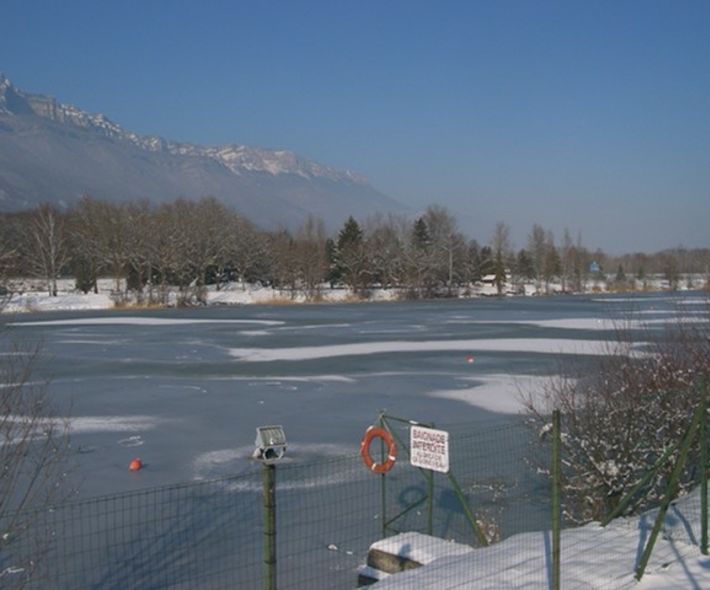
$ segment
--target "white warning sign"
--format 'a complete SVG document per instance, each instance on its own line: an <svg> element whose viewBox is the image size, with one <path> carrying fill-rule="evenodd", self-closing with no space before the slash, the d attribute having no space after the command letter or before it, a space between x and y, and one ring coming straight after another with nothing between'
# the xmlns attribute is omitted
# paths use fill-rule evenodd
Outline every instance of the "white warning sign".
<svg viewBox="0 0 710 590"><path fill-rule="evenodd" d="M411 426L410 433L410 462L413 466L432 470L444 473L449 472L449 433L445 431L432 429L419 426Z"/></svg>

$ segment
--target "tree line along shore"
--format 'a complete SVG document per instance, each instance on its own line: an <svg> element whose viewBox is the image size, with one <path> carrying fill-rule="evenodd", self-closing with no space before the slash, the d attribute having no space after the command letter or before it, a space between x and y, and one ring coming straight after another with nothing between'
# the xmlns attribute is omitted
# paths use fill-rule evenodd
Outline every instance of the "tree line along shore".
<svg viewBox="0 0 710 590"><path fill-rule="evenodd" d="M263 230L215 199L181 200L155 205L146 201L115 203L85 197L65 211L46 203L28 211L0 214L0 276L5 296L42 289L48 297L58 297L62 291L99 295L101 278L111 278L110 299L116 305L181 305L223 303L405 299L491 295L706 289L710 286L710 249L675 248L653 253L632 253L613 257L600 249L589 250L566 229L560 239L540 224L533 224L524 247L513 248L508 225L500 221L484 243L459 231L456 220L445 208L434 205L413 219L398 215L374 216L360 221L350 216L338 231L329 234L322 220L311 216L294 229Z"/></svg>

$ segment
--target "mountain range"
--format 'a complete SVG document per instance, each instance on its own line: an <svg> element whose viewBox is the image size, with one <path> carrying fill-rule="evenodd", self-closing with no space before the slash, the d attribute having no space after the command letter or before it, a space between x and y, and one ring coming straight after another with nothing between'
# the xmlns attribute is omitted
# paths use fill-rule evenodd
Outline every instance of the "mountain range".
<svg viewBox="0 0 710 590"><path fill-rule="evenodd" d="M338 170L301 157L290 151L265 149L240 145L206 146L172 141L156 136L145 136L126 130L103 114L92 114L45 95L33 94L17 89L4 74L0 74L0 211L22 210L43 202L50 202L66 208L84 195L116 202L145 198L156 204L181 198L193 199L212 195L262 227L293 226L312 214L322 217L330 228L336 227L350 214L361 216L377 212L404 211L405 207L373 188L365 177L347 170Z"/></svg>

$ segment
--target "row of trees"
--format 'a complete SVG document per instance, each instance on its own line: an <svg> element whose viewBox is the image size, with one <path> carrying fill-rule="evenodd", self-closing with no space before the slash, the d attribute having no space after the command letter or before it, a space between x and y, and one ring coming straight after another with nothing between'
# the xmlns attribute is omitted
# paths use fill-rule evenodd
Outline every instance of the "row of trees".
<svg viewBox="0 0 710 590"><path fill-rule="evenodd" d="M311 216L296 230L263 231L213 198L192 201L180 200L155 207L146 202L111 203L85 197L66 213L46 204L31 211L0 216L0 266L6 275L45 278L50 294L57 295L57 279L65 274L76 277L77 287L86 292L96 289L99 276L113 276L117 292L123 288L151 301L164 302L170 285L178 287L183 302L201 298L205 285L237 280L316 295L323 283L347 286L360 293L375 287L403 289L412 296L442 296L460 292L486 276L494 281L500 292L507 284L521 289L524 283L534 281L539 289L548 289L552 281L559 281L566 292L581 291L589 280L598 280L606 273L615 271L618 282L664 272L671 285L677 285L682 273L707 272L710 261L710 250L672 250L652 255L638 254L612 258L600 251L590 252L566 230L558 245L552 232L535 223L532 228L525 248L513 250L507 224L498 223L490 240L483 245L459 231L454 217L443 207L431 206L414 221L395 215L371 217L361 223L350 216L336 236L329 236L322 221Z"/></svg>

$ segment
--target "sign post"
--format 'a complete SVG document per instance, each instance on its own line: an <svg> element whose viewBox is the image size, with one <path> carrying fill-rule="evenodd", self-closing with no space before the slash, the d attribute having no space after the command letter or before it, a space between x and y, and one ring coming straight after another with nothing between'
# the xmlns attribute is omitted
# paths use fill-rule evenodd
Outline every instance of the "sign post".
<svg viewBox="0 0 710 590"><path fill-rule="evenodd" d="M469 505L468 501L450 468L449 441L449 432L435 429L432 425L389 415L382 412L379 417L380 425L390 433L409 457L411 465L419 469L427 484L427 496L409 505L397 515L389 519L385 518L386 503L385 482L386 478L382 477L382 506L383 532L385 536L388 530L399 532L390 525L426 500L428 502L427 530L432 535L433 525L434 478L434 472L444 473L449 481L476 538L479 545L486 546L490 543L483 533L476 518ZM400 437L396 429L391 428L390 421L406 424L410 430L409 449L404 438ZM381 461L385 462L384 455Z"/></svg>
<svg viewBox="0 0 710 590"><path fill-rule="evenodd" d="M427 529L430 536L433 531L433 521L434 471L445 473L449 473L449 446L448 442L449 436L448 432L413 424L410 429L410 464L426 470L428 506L428 516Z"/></svg>

